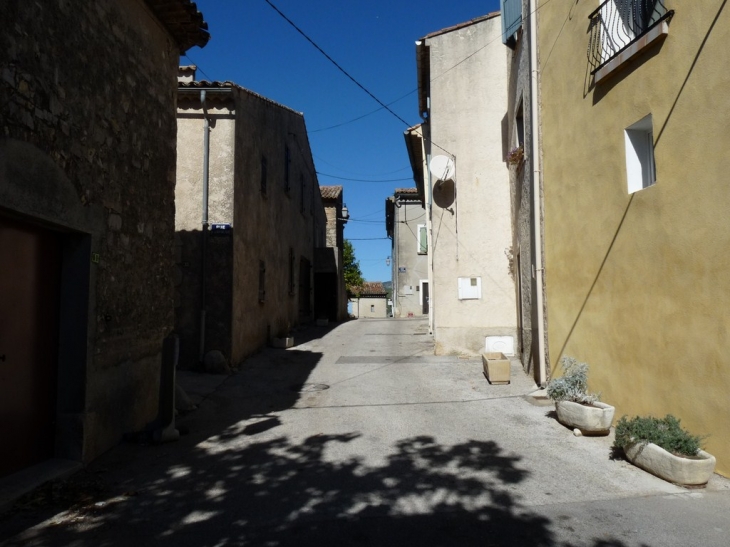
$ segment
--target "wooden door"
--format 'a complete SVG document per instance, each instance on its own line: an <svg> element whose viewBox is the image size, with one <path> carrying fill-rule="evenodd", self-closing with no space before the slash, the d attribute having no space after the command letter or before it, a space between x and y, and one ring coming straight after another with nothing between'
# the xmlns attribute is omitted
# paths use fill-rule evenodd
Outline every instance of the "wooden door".
<svg viewBox="0 0 730 547"><path fill-rule="evenodd" d="M61 256L60 237L57 233L31 225L0 217L0 436L3 448L0 452L0 477L53 457L56 405L58 325Z"/></svg>

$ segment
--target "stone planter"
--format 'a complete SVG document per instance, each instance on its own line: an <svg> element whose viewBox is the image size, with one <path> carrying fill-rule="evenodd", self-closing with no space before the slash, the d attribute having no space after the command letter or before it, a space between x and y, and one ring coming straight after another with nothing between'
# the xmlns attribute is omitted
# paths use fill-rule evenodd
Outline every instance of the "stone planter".
<svg viewBox="0 0 730 547"><path fill-rule="evenodd" d="M573 429L578 429L583 435L592 436L604 436L609 434L615 411L613 406L600 402L596 402L591 405L586 405L569 401L556 401L556 408L557 416L559 422Z"/></svg>
<svg viewBox="0 0 730 547"><path fill-rule="evenodd" d="M483 368L485 375L490 384L496 384L500 385L509 384L511 380L510 371L510 361L502 352L487 352L482 354Z"/></svg>
<svg viewBox="0 0 730 547"><path fill-rule="evenodd" d="M279 349L285 349L290 348L294 346L294 337L285 337L281 338L277 337L270 338L270 343L271 347Z"/></svg>
<svg viewBox="0 0 730 547"><path fill-rule="evenodd" d="M652 443L634 443L624 448L625 455L631 463L665 480L675 484L689 486L698 486L705 485L713 474L716 462L716 458L707 452L700 450L696 457L684 457L676 456Z"/></svg>

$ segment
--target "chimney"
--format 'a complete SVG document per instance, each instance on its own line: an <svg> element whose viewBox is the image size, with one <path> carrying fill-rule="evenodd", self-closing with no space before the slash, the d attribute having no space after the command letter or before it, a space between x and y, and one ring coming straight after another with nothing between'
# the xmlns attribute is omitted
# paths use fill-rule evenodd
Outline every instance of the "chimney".
<svg viewBox="0 0 730 547"><path fill-rule="evenodd" d="M179 66L178 75L178 83L189 83L194 82L196 78L197 65L189 65L187 66Z"/></svg>

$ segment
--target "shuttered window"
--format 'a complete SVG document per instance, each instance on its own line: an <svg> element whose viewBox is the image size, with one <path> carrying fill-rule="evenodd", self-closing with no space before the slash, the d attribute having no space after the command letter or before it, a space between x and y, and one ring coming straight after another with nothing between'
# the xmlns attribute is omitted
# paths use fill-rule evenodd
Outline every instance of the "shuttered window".
<svg viewBox="0 0 730 547"><path fill-rule="evenodd" d="M521 26L522 22L522 0L501 0L502 41L506 44L512 40L515 34Z"/></svg>

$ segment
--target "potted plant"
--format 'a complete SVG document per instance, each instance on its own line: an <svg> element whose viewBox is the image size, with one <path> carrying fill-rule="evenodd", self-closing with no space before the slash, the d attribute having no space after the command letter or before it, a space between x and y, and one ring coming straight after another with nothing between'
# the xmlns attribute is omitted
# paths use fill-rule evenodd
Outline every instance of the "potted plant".
<svg viewBox="0 0 730 547"><path fill-rule="evenodd" d="M615 411L614 407L599 401L599 394L587 393L587 382L588 364L578 362L575 358L566 356L561 359L562 376L549 380L547 387L547 396L555 402L558 421L563 424L573 429L576 435L605 436L609 433Z"/></svg>
<svg viewBox="0 0 730 547"><path fill-rule="evenodd" d="M524 158L524 148L521 144L508 152L506 159L508 165L513 166L518 166L523 162Z"/></svg>
<svg viewBox="0 0 730 547"><path fill-rule="evenodd" d="M614 448L621 448L631 463L663 479L676 484L691 486L700 486L706 484L714 471L716 461L715 457L701 449L702 437L693 435L681 427L680 420L672 415L668 415L661 419L648 416L637 416L631 419L624 416L618 422L615 432Z"/></svg>

